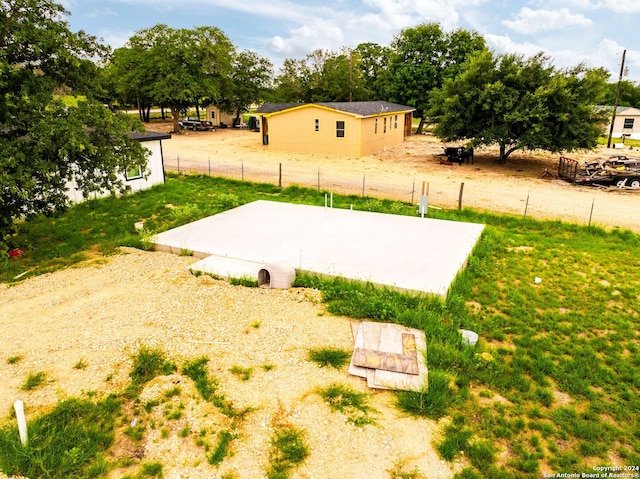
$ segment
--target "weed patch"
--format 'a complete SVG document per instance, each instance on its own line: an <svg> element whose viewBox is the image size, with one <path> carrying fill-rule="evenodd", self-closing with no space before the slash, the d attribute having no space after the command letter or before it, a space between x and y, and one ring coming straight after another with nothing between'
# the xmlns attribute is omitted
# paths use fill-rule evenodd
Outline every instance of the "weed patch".
<svg viewBox="0 0 640 479"><path fill-rule="evenodd" d="M304 431L300 430L289 424L283 424L274 431L270 441L271 445L269 457L270 463L267 469L266 474L268 479L282 479L289 478L293 470L301 464L302 464L309 454L309 449L304 440L305 436Z"/></svg>
<svg viewBox="0 0 640 479"><path fill-rule="evenodd" d="M332 367L336 369L339 369L343 367L350 361L351 353L337 348L326 347L322 348L312 349L308 351L308 357L312 362L316 363L321 367Z"/></svg>
<svg viewBox="0 0 640 479"><path fill-rule="evenodd" d="M368 396L364 393L360 393L347 386L340 384L333 384L327 387L318 389L318 393L327 403L332 411L338 411L346 416L347 422L359 427L371 424L375 424L375 420L369 415L378 412L368 404Z"/></svg>

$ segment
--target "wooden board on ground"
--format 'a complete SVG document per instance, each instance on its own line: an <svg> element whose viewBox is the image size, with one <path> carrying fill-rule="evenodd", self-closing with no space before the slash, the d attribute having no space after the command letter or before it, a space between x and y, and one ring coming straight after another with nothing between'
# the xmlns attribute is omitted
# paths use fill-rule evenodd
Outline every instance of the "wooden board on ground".
<svg viewBox="0 0 640 479"><path fill-rule="evenodd" d="M381 389L422 390L426 385L427 376L426 355L426 337L422 330L408 328L394 324L369 322L356 323L352 321L352 330L354 337L354 351L348 373L361 377L367 377L368 387Z"/></svg>

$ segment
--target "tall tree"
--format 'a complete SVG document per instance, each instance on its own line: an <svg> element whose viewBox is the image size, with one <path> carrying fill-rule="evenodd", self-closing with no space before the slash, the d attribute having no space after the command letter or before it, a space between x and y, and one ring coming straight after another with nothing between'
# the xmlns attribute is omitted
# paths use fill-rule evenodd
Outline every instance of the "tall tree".
<svg viewBox="0 0 640 479"><path fill-rule="evenodd" d="M484 39L476 33L459 30L446 33L438 24L432 23L405 29L392 41L389 61L384 80L388 100L417 108L413 115L421 119L418 132L422 131L426 118L426 113L429 108L432 91L442 86L444 80L455 76L460 71L460 66L471 53L486 50Z"/></svg>
<svg viewBox="0 0 640 479"><path fill-rule="evenodd" d="M230 90L220 103L223 109L239 118L242 113L248 110L251 105L265 99L270 88L273 74L273 66L269 60L252 51L245 50L233 54L232 69L230 76L231 81Z"/></svg>
<svg viewBox="0 0 640 479"><path fill-rule="evenodd" d="M82 102L76 107L67 107L53 95L55 91L83 92L89 91L86 74L93 69L87 62L106 53L107 49L99 44L96 39L82 32L72 33L64 19L68 12L60 5L50 0L1 0L0 10L0 243L11 230L15 218L25 218L40 213L49 213L65 207L67 203L66 188L68 182L74 182L85 194L99 190L123 190L123 185L117 176L132 166L146 166L146 150L129 136L132 128L142 128L124 115L114 115L101 104Z"/></svg>
<svg viewBox="0 0 640 479"><path fill-rule="evenodd" d="M354 57L358 59L357 64L363 76L365 93L366 97L364 100L378 100L385 99L384 86L382 82L383 75L386 70L390 53L390 48L373 43L361 43L354 50Z"/></svg>
<svg viewBox="0 0 640 479"><path fill-rule="evenodd" d="M495 55L487 50L474 55L468 62L464 71L455 78L447 80L441 89L434 91L432 98L432 107L429 113L437 123L433 133L447 141L470 140L470 146L498 144L500 149L499 161L504 162L510 154L517 150L543 149L554 153L594 147L601 133L602 117L595 106L603 97L607 72L602 69L587 69L581 65L565 71L556 71L549 63L549 59L542 54L527 59L515 54Z"/></svg>
<svg viewBox="0 0 640 479"><path fill-rule="evenodd" d="M198 106L202 101L221 100L230 90L229 78L233 46L221 30L215 27L198 27L194 29L174 29L160 23L152 28L139 31L130 38L126 46L114 52L113 61L117 71L122 73L123 79L121 86L130 88L132 84L136 90L136 96L141 103L152 104L170 107L175 132L179 131L179 113L194 105Z"/></svg>

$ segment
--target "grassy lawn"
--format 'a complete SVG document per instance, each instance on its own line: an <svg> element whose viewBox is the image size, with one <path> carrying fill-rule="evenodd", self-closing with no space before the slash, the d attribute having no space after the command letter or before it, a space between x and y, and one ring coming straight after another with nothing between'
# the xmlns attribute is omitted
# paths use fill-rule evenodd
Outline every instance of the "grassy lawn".
<svg viewBox="0 0 640 479"><path fill-rule="evenodd" d="M397 407L413 415L434 418L448 417L441 440L434 446L446 460L462 460L466 467L457 478L538 478L546 472L592 473L595 466L640 465L640 283L639 279L640 237L630 232L498 216L467 211L429 211L429 217L486 223L487 227L465 271L457 279L446 301L414 296L337 279L324 279L311 275L300 275L295 285L320 288L331 313L403 324L426 331L428 348L429 392L396 393ZM54 218L40 218L20 224L12 245L26 251L22 257L6 261L1 268L0 281L9 282L114 253L120 245L143 247L145 238L134 231L134 223L142 220L149 231L159 231L258 199L324 205L324 192L294 187L284 188L197 176L169 176L165 184L132 196L85 202ZM404 203L366 198L334 196L334 206L415 216L415 207ZM461 345L460 328L478 331L480 340L475 348Z"/></svg>

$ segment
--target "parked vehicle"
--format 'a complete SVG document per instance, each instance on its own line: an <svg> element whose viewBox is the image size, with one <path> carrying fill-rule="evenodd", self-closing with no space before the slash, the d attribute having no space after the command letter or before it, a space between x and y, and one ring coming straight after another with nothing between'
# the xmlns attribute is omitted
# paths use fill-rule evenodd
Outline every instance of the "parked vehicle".
<svg viewBox="0 0 640 479"><path fill-rule="evenodd" d="M569 158L561 157L559 162L558 171L558 176L563 180L578 184L601 186L614 186L618 188L625 188L640 189L640 159L618 155L605 159L598 159L594 161L586 162L582 165L577 161Z"/></svg>
<svg viewBox="0 0 640 479"><path fill-rule="evenodd" d="M179 125L181 129L190 129L194 131L204 131L209 130L213 131L213 126L212 121L202 120L198 117L194 116L190 116L183 119L179 120Z"/></svg>

